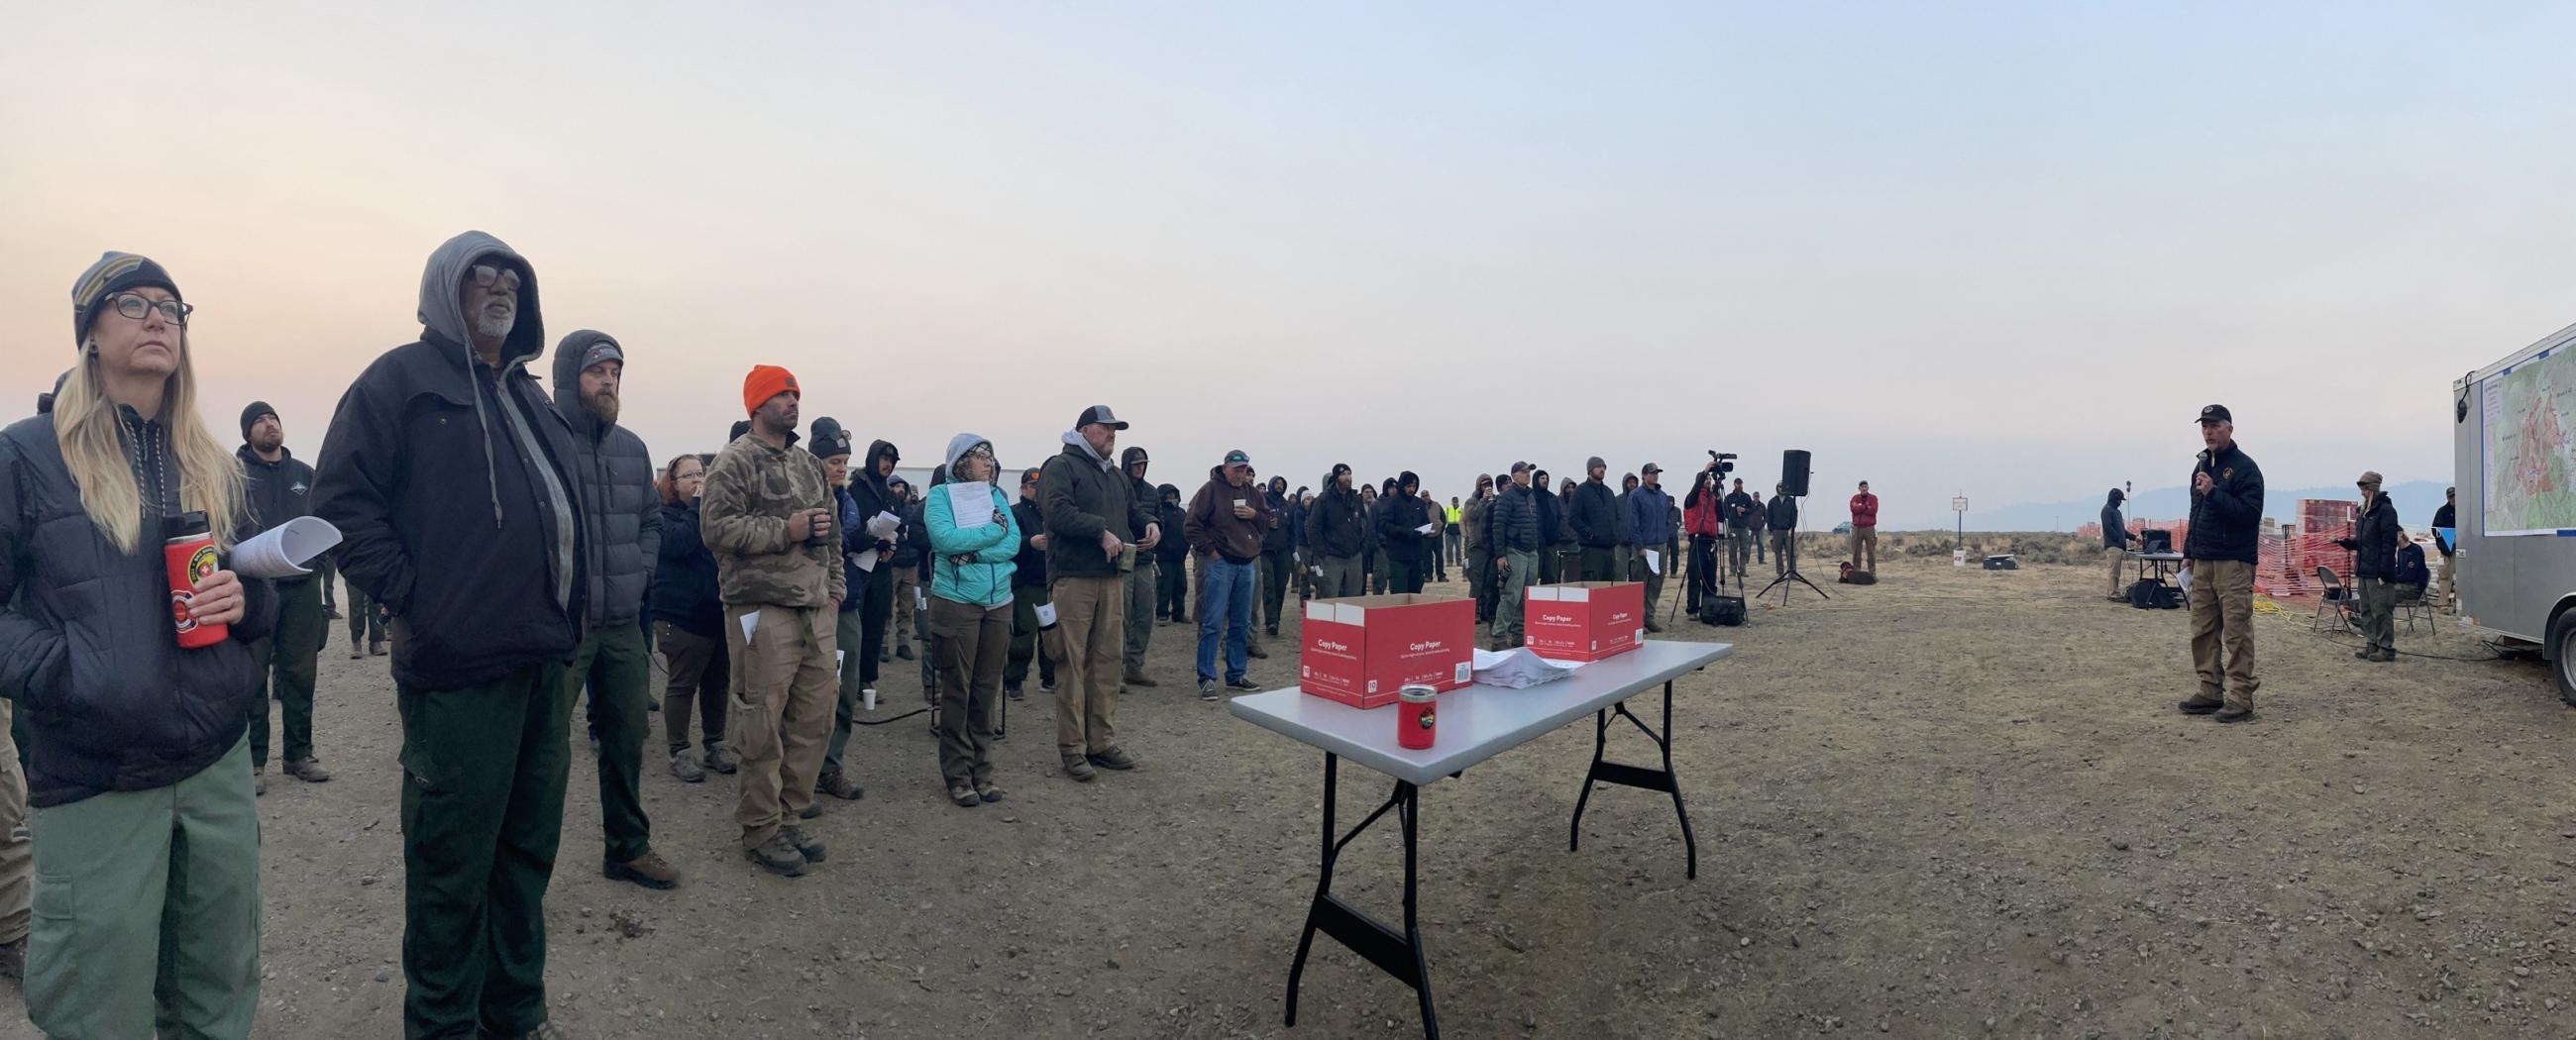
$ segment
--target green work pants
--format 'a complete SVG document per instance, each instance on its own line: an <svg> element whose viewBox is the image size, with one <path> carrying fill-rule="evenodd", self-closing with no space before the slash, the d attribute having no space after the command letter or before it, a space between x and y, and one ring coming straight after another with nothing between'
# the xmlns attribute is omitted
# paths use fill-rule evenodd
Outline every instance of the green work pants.
<svg viewBox="0 0 2576 1040"><path fill-rule="evenodd" d="M318 654L327 639L328 626L320 599L320 580L309 578L300 581L276 583L275 590L280 609L270 635L251 644L255 669L260 678L261 695L254 704L248 734L253 767L264 767L269 763L270 695L272 688L282 716L284 761L294 762L313 758L311 731Z"/></svg>
<svg viewBox="0 0 2576 1040"><path fill-rule="evenodd" d="M862 678L862 671L854 657L860 653L864 625L863 608L841 611L837 616L835 632L839 670L836 701L832 729L826 744L823 772L829 773L841 771L846 746L855 729L857 714L864 709L862 690L873 683Z"/></svg>
<svg viewBox="0 0 2576 1040"><path fill-rule="evenodd" d="M1540 553L1515 550L1507 552L1504 558L1507 569L1495 577L1497 599L1491 633L1497 647L1516 647L1524 642L1523 594L1539 564Z"/></svg>
<svg viewBox="0 0 2576 1040"><path fill-rule="evenodd" d="M651 658L642 631L631 623L616 623L592 632L582 645L567 676L567 697L577 695L585 684L595 701L598 742L597 771L607 860L624 864L644 855L650 849L650 825L640 799L640 776L644 744L650 736Z"/></svg>
<svg viewBox="0 0 2576 1040"><path fill-rule="evenodd" d="M400 808L405 860L405 1028L407 1038L471 1038L490 1033L516 1036L546 1021L544 898L558 849L569 761L568 726L571 705L565 665L547 662L523 666L482 684L450 690L398 689L403 773Z"/></svg>
<svg viewBox="0 0 2576 1040"><path fill-rule="evenodd" d="M1128 672L1141 672L1148 652L1154 623L1154 607L1159 567L1147 557L1140 555L1133 570L1122 575L1124 603L1123 665Z"/></svg>
<svg viewBox="0 0 2576 1040"><path fill-rule="evenodd" d="M36 883L24 989L28 1018L47 1035L59 1037L248 1037L260 990L259 826L246 743L239 741L212 765L169 787L102 794L36 810L31 825Z"/></svg>

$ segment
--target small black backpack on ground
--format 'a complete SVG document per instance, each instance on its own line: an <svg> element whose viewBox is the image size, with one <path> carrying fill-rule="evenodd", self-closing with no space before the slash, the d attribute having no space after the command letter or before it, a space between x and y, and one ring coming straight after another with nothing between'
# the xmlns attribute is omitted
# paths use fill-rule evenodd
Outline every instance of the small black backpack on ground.
<svg viewBox="0 0 2576 1040"><path fill-rule="evenodd" d="M1699 618L1703 624L1714 626L1739 626L1746 622L1746 607L1744 598L1737 596L1706 596L1703 600Z"/></svg>

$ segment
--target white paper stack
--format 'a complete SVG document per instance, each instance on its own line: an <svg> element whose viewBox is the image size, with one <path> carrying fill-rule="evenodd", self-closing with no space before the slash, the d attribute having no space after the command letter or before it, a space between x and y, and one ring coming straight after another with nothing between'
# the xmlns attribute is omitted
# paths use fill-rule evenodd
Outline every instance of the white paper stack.
<svg viewBox="0 0 2576 1040"><path fill-rule="evenodd" d="M1582 662L1560 661L1544 658L1523 647L1501 653L1480 649L1473 651L1473 664L1475 683L1516 689L1530 687L1569 676Z"/></svg>
<svg viewBox="0 0 2576 1040"><path fill-rule="evenodd" d="M308 516L290 520L234 547L231 569L245 577L272 579L303 577L313 572L303 565L338 544L343 535L327 521Z"/></svg>

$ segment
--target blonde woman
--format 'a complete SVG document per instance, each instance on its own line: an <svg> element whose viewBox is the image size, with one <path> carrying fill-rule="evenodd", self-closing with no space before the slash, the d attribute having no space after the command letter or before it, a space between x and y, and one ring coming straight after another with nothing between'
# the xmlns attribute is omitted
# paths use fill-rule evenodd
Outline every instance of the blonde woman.
<svg viewBox="0 0 2576 1040"><path fill-rule="evenodd" d="M268 583L216 570L177 608L196 623L229 625L228 639L196 650L179 648L161 548L180 514L203 514L218 544L229 548L243 520L243 472L198 416L185 304L168 272L144 257L110 252L80 276L73 291L75 340L80 355L50 411L0 430L0 688L26 716L33 735L27 767L37 883L24 989L30 1020L49 1036L115 1036L248 1036L259 993L258 828L245 726L260 692L249 643L267 632L276 607Z"/></svg>

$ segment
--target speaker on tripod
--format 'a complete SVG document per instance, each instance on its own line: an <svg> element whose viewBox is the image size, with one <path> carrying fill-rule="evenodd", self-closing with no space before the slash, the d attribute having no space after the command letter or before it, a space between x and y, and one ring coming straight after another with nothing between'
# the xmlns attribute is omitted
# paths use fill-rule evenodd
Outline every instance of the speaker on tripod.
<svg viewBox="0 0 2576 1040"><path fill-rule="evenodd" d="M1805 450L1790 449L1783 452L1782 493L1794 499L1802 499L1808 494L1811 453ZM1791 580L1805 586L1823 598L1831 598L1799 572L1797 565L1798 532L1794 528L1788 533L1786 557L1788 561L1786 570L1760 593L1755 594L1756 600L1776 588L1781 590L1782 606L1787 604ZM1804 515L1802 502L1800 516Z"/></svg>

